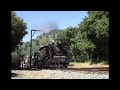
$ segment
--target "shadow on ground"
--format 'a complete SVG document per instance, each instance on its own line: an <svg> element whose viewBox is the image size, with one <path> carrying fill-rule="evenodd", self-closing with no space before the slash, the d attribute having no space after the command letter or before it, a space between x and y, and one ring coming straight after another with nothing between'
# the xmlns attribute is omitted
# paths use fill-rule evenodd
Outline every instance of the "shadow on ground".
<svg viewBox="0 0 120 90"><path fill-rule="evenodd" d="M16 77L19 76L15 73L11 73L11 77Z"/></svg>

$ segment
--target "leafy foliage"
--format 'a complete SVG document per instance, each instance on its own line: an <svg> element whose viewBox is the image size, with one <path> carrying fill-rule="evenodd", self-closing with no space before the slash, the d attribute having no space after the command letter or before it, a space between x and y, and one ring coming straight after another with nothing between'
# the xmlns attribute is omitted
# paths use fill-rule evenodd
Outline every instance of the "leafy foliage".
<svg viewBox="0 0 120 90"><path fill-rule="evenodd" d="M25 31L27 28L26 24L23 19L22 19L19 17L17 17L15 12L13 10L11 13L11 52L13 52L18 44L21 44L21 41L23 37L27 34L27 31Z"/></svg>

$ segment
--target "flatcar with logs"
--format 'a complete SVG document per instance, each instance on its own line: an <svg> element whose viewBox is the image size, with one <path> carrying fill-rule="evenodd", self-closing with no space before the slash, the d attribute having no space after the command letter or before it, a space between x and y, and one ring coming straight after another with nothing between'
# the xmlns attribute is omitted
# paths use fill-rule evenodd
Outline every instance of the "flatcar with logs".
<svg viewBox="0 0 120 90"><path fill-rule="evenodd" d="M55 44L53 40L52 43L47 45L43 46L40 47L39 52L34 53L33 56L32 61L31 59L32 63L31 64L32 68L39 68L37 69L44 68L67 68L67 67L69 64L69 60L67 50L65 47L63 47L62 43L58 42Z"/></svg>

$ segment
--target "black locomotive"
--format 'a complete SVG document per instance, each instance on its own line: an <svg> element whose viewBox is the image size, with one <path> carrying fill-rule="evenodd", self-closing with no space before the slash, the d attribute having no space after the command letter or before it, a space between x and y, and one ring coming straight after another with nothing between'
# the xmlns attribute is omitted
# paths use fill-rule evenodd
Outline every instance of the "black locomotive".
<svg viewBox="0 0 120 90"><path fill-rule="evenodd" d="M55 43L57 44L52 43L50 44L49 44L45 46L41 46L39 50L39 52L34 53L34 58L32 59L33 65L32 63L32 67L39 68L53 68L51 67L58 68L67 68L68 64L69 66L69 61L67 53L67 51L64 46L60 43Z"/></svg>

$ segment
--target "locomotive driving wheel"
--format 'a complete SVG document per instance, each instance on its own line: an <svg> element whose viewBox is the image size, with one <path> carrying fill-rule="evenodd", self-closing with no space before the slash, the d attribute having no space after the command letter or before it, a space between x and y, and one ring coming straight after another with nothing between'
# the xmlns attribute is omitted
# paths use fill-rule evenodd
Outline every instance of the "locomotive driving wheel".
<svg viewBox="0 0 120 90"><path fill-rule="evenodd" d="M63 64L64 67L67 68L67 64Z"/></svg>
<svg viewBox="0 0 120 90"><path fill-rule="evenodd" d="M40 65L42 69L45 68L45 62L41 61Z"/></svg>

